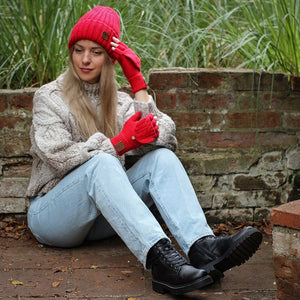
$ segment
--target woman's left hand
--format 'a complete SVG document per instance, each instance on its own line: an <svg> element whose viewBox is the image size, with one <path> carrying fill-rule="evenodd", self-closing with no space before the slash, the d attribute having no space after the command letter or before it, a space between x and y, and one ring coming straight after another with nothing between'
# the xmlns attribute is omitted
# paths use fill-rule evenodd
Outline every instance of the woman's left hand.
<svg viewBox="0 0 300 300"><path fill-rule="evenodd" d="M140 71L141 67L141 63L139 58L132 49L131 49L125 44L113 36L113 41L111 42L111 46L114 53L114 56L121 66L123 72L131 86L134 94L139 91L143 89L148 89L146 84L143 76Z"/></svg>

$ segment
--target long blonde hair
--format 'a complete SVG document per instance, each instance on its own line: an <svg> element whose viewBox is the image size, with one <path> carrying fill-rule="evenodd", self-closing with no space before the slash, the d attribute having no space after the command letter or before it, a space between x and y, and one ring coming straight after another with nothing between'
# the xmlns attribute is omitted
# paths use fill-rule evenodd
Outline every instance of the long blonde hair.
<svg viewBox="0 0 300 300"><path fill-rule="evenodd" d="M115 76L114 66L109 56L105 50L105 60L102 69L99 83L100 87L100 91L101 107L100 112L97 112L85 94L82 82L75 71L72 60L72 54L75 47L71 47L69 51L69 67L63 79L63 95L64 99L69 105L73 114L75 117L82 132L86 139L96 132L100 131L108 137L110 138L114 136L118 133L117 116L117 90Z"/></svg>

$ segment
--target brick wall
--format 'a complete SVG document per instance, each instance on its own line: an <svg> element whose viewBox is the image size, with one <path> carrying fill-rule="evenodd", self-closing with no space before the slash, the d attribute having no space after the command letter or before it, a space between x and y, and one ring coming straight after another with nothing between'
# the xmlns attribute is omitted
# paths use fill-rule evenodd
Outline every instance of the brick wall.
<svg viewBox="0 0 300 300"><path fill-rule="evenodd" d="M31 169L31 158L29 153L30 145L29 133L31 121L32 100L35 89L26 89L22 90L0 90L0 213L22 213L26 212L27 202L24 196L30 175Z"/></svg>
<svg viewBox="0 0 300 300"><path fill-rule="evenodd" d="M245 221L258 221L264 218L269 219L269 211L275 206L299 198L300 182L300 153L299 149L300 131L300 86L294 83L292 91L287 75L266 73L261 74L251 71L196 69L152 69L149 75L149 86L154 92L158 107L172 117L177 125L177 136L179 143L178 155L182 161L191 179L199 199L210 221L232 220ZM24 196L30 173L29 132L31 118L32 98L34 89L0 91L0 134L1 138L0 161L0 213L26 213L26 202Z"/></svg>
<svg viewBox="0 0 300 300"><path fill-rule="evenodd" d="M300 180L300 152L299 148L300 132L300 84L292 89L287 75L266 73L261 74L248 70L241 71L226 69L221 70L201 69L155 69L149 73L149 87L155 91L158 107L172 117L177 125L177 136L179 143L178 154L190 176L199 199L210 221L218 221L226 219L244 221L260 221L264 218L268 220L270 209L275 206L299 198Z"/></svg>

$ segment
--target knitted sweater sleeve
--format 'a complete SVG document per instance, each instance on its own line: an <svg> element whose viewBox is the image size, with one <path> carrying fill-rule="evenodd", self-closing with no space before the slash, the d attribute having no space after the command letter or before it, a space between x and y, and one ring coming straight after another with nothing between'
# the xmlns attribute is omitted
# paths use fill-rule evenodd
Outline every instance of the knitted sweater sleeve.
<svg viewBox="0 0 300 300"><path fill-rule="evenodd" d="M34 97L33 118L31 130L31 138L33 155L37 156L50 167L57 177L61 178L71 170L85 162L98 153L105 152L116 156L116 153L109 139L100 132L95 133L88 140L83 141L75 119L71 113L69 107L56 92L46 90L42 88L36 92Z"/></svg>
<svg viewBox="0 0 300 300"><path fill-rule="evenodd" d="M123 123L132 116L135 112L140 111L142 112L142 117L146 116L147 114L151 113L157 118L159 129L159 135L157 139L151 143L140 147L132 151L128 152L129 155L141 155L145 153L161 147L167 148L173 151L177 150L177 140L175 135L176 131L176 126L172 119L167 115L159 110L156 105L152 97L149 94L149 101L145 103L131 99L131 97L127 95L122 97L130 98L127 102L127 107L126 112L123 113L124 118Z"/></svg>

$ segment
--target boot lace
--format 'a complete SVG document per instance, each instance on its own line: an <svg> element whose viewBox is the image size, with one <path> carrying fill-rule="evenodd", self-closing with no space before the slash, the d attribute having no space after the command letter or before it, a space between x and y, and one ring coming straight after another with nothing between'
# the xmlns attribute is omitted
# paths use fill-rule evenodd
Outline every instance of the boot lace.
<svg viewBox="0 0 300 300"><path fill-rule="evenodd" d="M169 265L173 268L178 268L188 263L186 259L179 253L167 239L163 239L157 246L157 249L161 258L165 261L165 263Z"/></svg>

